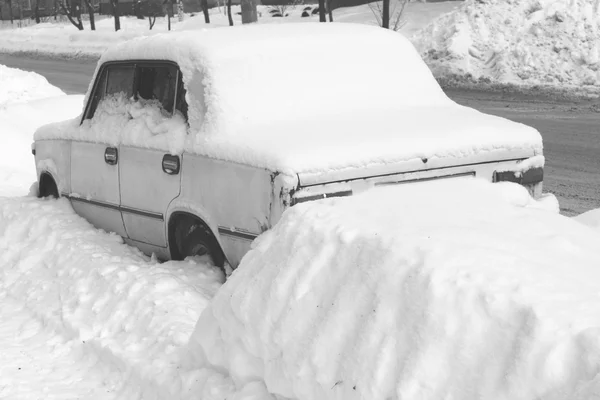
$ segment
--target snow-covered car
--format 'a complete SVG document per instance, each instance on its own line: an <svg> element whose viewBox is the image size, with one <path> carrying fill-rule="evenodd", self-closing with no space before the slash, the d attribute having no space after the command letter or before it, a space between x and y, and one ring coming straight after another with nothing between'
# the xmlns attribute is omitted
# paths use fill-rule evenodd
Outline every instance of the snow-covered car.
<svg viewBox="0 0 600 400"><path fill-rule="evenodd" d="M40 196L68 197L75 211L103 230L116 232L129 243L163 259L182 259L188 256L209 254L216 265L236 267L256 236L274 226L288 206L325 197L348 196L372 187L435 179L475 177L493 181L515 181L527 186L532 194L541 195L543 172L542 139L536 129L458 105L447 98L412 45L401 34L363 25L302 23L250 26L173 33L136 39L107 51L99 62L80 118L42 127L35 134L34 152Z"/></svg>

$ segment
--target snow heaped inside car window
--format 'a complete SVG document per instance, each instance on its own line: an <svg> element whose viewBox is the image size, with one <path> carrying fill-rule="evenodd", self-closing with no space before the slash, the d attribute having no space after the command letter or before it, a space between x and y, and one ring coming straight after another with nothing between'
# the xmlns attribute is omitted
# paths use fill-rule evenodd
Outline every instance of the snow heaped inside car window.
<svg viewBox="0 0 600 400"><path fill-rule="evenodd" d="M132 97L133 93L135 70L135 65L113 65L104 69L96 87L92 102L85 119L91 119L93 116L100 102L107 97L116 94L122 93L127 98Z"/></svg>
<svg viewBox="0 0 600 400"><path fill-rule="evenodd" d="M174 104L177 78L177 67L170 65L166 66L140 66L137 71L138 79L136 97L148 100L158 100L161 104L163 109L169 113L172 113Z"/></svg>

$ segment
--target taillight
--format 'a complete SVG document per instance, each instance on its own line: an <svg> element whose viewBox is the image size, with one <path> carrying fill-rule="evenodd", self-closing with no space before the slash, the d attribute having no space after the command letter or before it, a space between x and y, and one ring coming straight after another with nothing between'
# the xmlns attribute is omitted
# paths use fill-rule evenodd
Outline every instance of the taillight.
<svg viewBox="0 0 600 400"><path fill-rule="evenodd" d="M525 171L495 171L493 177L493 182L512 182L517 183L523 185L530 185L539 183L543 181L544 172L542 167L535 167L537 168L532 168Z"/></svg>

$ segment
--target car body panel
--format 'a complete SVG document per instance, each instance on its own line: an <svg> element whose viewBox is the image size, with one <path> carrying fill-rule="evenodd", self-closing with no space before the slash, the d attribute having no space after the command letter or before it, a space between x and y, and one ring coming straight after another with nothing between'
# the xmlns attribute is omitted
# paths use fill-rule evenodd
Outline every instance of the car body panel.
<svg viewBox="0 0 600 400"><path fill-rule="evenodd" d="M110 165L105 161L104 156L108 145L100 143L92 143L77 141L71 141L71 190L69 194L72 205L76 212L88 220L95 226L101 229L115 232L122 236L126 236L120 209L119 161L114 165Z"/></svg>
<svg viewBox="0 0 600 400"><path fill-rule="evenodd" d="M120 146L119 150L120 156L120 166L121 210L128 238L139 242L162 247L167 247L167 237L165 225L165 215L168 207L172 200L178 196L180 192L181 177L179 173L170 175L163 171L162 164L163 156L167 153L163 151L125 146Z"/></svg>
<svg viewBox="0 0 600 400"><path fill-rule="evenodd" d="M71 140L41 140L35 142L35 159L37 176L39 180L42 173L47 173L51 175L57 185L59 193L70 193L71 189L71 173L70 169L71 157Z"/></svg>
<svg viewBox="0 0 600 400"><path fill-rule="evenodd" d="M249 250L252 240L270 227L270 210L273 195L272 184L273 174L266 170L190 154L184 153L182 167L182 181L181 200L201 205L216 223L218 234L225 254L231 266L237 266L243 254Z"/></svg>

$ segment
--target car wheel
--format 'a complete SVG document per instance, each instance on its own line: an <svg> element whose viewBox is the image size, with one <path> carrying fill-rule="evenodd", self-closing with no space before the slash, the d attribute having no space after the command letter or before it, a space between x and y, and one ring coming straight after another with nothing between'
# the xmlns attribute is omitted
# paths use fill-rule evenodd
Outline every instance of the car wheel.
<svg viewBox="0 0 600 400"><path fill-rule="evenodd" d="M178 243L179 253L182 259L189 257L198 257L202 260L209 262L218 267L224 269L225 259L216 240L210 231L203 224L193 223L180 224L177 235L178 239Z"/></svg>
<svg viewBox="0 0 600 400"><path fill-rule="evenodd" d="M49 197L54 198L58 198L59 194L58 189L56 184L52 178L45 174L41 178L38 191L38 197L41 198Z"/></svg>

